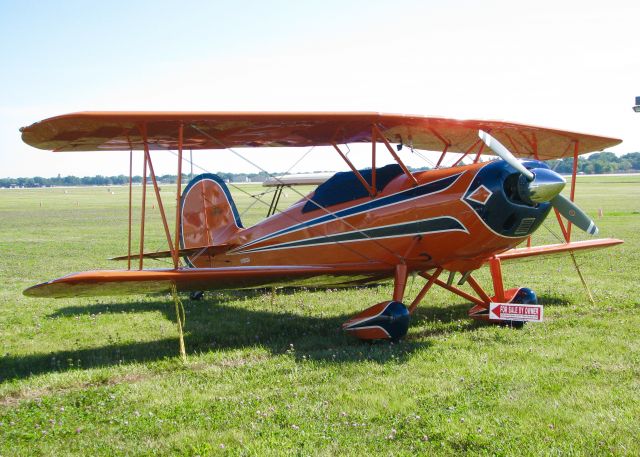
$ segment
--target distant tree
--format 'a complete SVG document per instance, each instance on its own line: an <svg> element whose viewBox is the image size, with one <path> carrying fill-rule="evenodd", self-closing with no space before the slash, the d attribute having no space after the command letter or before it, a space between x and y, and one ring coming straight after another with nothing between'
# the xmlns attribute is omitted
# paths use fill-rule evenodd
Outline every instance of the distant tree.
<svg viewBox="0 0 640 457"><path fill-rule="evenodd" d="M62 179L62 184L66 186L77 186L82 184L80 178L79 178L75 176L67 176L63 178Z"/></svg>
<svg viewBox="0 0 640 457"><path fill-rule="evenodd" d="M624 155L621 157L623 160L627 160L629 161L631 165L631 169L640 171L640 152L632 152L634 153L629 153Z"/></svg>
<svg viewBox="0 0 640 457"><path fill-rule="evenodd" d="M15 186L28 187L98 185L106 186L115 185L128 185L129 177L125 175L111 176L98 175L91 177L61 176L59 173L56 177L50 178L37 177L29 178L25 177L17 178L0 178L0 187L10 187ZM619 156L607 151L593 153L587 157L579 157L577 171L585 174L640 171L640 152L634 152ZM270 176L284 174L280 172L268 173L261 171L257 173L244 173L216 172L225 182L262 182ZM546 161L550 168L559 173L568 174L572 173L573 167L573 157ZM174 184L177 180L175 175L168 174L158 176L158 182L164 184ZM131 181L135 184L142 184L142 176L133 176ZM189 181L189 174L183 172L182 179L183 186ZM416 169L410 168L414 171L428 170L428 166ZM312 173L320 173L319 170Z"/></svg>
<svg viewBox="0 0 640 457"><path fill-rule="evenodd" d="M593 173L598 174L600 174L604 172L604 164L606 163L599 161L591 161L589 162L593 164Z"/></svg>

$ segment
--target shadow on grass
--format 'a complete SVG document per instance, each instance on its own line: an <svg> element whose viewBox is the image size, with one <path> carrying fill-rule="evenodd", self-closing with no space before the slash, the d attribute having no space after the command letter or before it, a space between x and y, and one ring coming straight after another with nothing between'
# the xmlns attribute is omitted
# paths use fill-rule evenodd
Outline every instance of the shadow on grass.
<svg viewBox="0 0 640 457"><path fill-rule="evenodd" d="M340 331L340 324L348 319L348 315L325 317L299 315L276 309L272 311L248 309L226 305L216 300L206 300L199 302L186 302L185 343L189 354L219 350L263 347L275 354L291 353L297 357L305 357L329 363L346 363L359 360L370 359L383 363L391 359L401 359L423 345L418 343L382 344L366 345ZM118 341L101 347L19 356L5 355L0 358L0 382L28 377L44 373L109 366L130 363L155 361L178 356L178 337L172 337L146 342L118 343ZM64 308L55 313L56 317L105 313L162 312L170 321L175 321L173 305L167 300L133 303L113 303Z"/></svg>
<svg viewBox="0 0 640 457"><path fill-rule="evenodd" d="M395 344L387 342L364 343L342 332L341 325L350 315L308 316L287 312L274 306L274 310L250 309L225 304L232 297L252 297L265 292L250 292L221 295L196 302L184 300L186 315L185 330L185 342L188 354L221 350L260 347L268 349L272 354L289 354L299 359L304 358L327 363L346 363L368 360L380 363L402 361L419 349L429 347L431 343L423 339L447 332L472 330L484 324L467 319L468 304L460 304L447 307L419 307L411 322L423 327L428 323L436 323L435 329L410 334L407 338ZM178 353L177 337L172 337L146 342L120 343L116 340L112 343L101 347L19 356L6 355L0 358L0 382L28 377L44 373L154 361L176 357ZM168 320L176 322L172 303L165 299L152 301L120 303L115 302L62 308L49 317L69 317L78 315L115 313L162 312Z"/></svg>
<svg viewBox="0 0 640 457"><path fill-rule="evenodd" d="M572 304L572 303L567 297L555 295L540 295L538 299L539 304L546 306L568 306Z"/></svg>
<svg viewBox="0 0 640 457"><path fill-rule="evenodd" d="M412 324L423 326L423 330L413 334L410 338L427 338L454 332L472 331L491 324L469 318L468 312L472 305L466 303L458 304L441 307L418 307L415 313L412 317ZM427 323L433 324L424 328Z"/></svg>

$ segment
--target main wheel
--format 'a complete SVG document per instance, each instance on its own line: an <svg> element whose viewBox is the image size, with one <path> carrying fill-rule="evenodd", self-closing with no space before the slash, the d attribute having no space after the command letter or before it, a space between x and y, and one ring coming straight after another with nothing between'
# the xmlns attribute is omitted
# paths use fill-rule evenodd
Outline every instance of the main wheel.
<svg viewBox="0 0 640 457"><path fill-rule="evenodd" d="M405 336L408 330L410 318L409 312L407 308L403 303L394 301L387 301L375 305L355 316L343 324L343 329L355 335L358 339L367 340L385 339L396 341Z"/></svg>
<svg viewBox="0 0 640 457"><path fill-rule="evenodd" d="M512 294L512 298L508 301L509 303L520 304L538 304L537 295L531 289L522 287L524 288L512 289L508 290L504 293L508 296ZM519 329L523 328L526 322L524 321L506 320L508 321L500 321L498 325Z"/></svg>

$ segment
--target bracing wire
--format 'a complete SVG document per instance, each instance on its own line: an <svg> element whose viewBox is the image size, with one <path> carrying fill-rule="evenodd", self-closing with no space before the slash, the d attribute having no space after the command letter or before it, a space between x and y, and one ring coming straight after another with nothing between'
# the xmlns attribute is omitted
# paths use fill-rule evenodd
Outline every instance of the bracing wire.
<svg viewBox="0 0 640 457"><path fill-rule="evenodd" d="M381 243L371 237L363 231L354 226L342 217L329 210L316 202L308 196L303 194L293 187L289 187L303 199L312 203L327 214L338 220L376 244L380 247L399 259L402 260L400 255L385 246ZM219 144L222 147L228 150L238 157L266 174L271 178L283 185L285 185L279 178L244 156L234 149L227 146L221 141L204 131L195 125L191 124L191 127L205 136ZM373 260L367 256L354 249L349 249L353 252L369 260ZM333 243L347 247L338 241Z"/></svg>
<svg viewBox="0 0 640 457"><path fill-rule="evenodd" d="M259 170L264 172L270 177L281 183L281 180L244 157L236 151L226 147L216 139L212 137L210 138L216 141L224 147ZM231 187L258 201L269 208L271 204L258 197L266 193L255 195L250 193L238 186L228 183ZM368 261L373 261L372 258L344 243L334 241L334 243L339 245ZM325 208L311 200L308 196L304 195L296 189L290 186L286 186L306 200L312 201L316 206L329 214L333 214ZM206 173L212 172L190 160L186 159L193 166ZM336 219L340 220L347 225L357 231L362 232L339 216L333 215ZM278 210L281 214L285 214L296 223L302 222L289 213ZM389 252L397 256L398 255L375 240L371 240ZM174 151L169 150L172 154L177 155ZM312 147L305 155L309 153L314 148ZM193 128L200 131L197 127L192 125ZM208 136L206 132L200 132ZM323 236L327 237L330 235L324 234ZM370 238L368 235L364 234L365 237Z"/></svg>
<svg viewBox="0 0 640 457"><path fill-rule="evenodd" d="M432 161L427 157L423 154L411 147L411 152L420 158L428 164L431 168L435 168L436 167L434 162Z"/></svg>

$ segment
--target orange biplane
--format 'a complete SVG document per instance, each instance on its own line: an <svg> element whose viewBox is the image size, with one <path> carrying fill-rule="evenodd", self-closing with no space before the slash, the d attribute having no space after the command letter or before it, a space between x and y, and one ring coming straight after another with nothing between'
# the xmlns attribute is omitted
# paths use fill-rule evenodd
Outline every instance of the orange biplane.
<svg viewBox="0 0 640 457"><path fill-rule="evenodd" d="M526 288L504 289L500 263L510 259L607 247L623 242L612 238L571 242L572 225L594 235L598 233L594 222L573 203L578 155L614 146L621 140L505 122L448 119L417 116L371 113L101 112L86 112L54 117L21 129L23 141L35 147L55 151L130 150L144 150L140 244L135 254L131 247L131 202L129 214L129 253L119 258L128 261L128 269L74 273L27 289L23 294L33 297L66 297L156 292L295 286L355 286L393 278L393 297L369 308L345 323L342 328L363 339L396 339L405 336L411 315L433 284L442 287L471 302L470 317L495 322L523 323L542 319L542 310L533 291ZM184 149L229 149L245 147L296 147L315 145L331 146L351 169L320 180L318 188L285 210L276 209L283 187L311 181L272 177L277 188L266 219L251 227L244 227L227 186L218 176L209 173L196 176L182 192L182 154ZM171 230L163 207L151 159L151 150L178 150L175 228ZM147 174L151 177L167 240L168 251L144 253L145 213ZM403 146L440 153L436 166L429 171L411 172L399 156ZM530 237L553 210L564 236L564 243L531 247ZM371 168L358 171L340 146L351 143L371 143ZM572 156L574 163L569 200L559 194L567 182L542 161ZM403 303L408 275L416 273L427 281L407 308ZM485 290L475 279L472 272L488 264L492 278L492 293ZM143 269L145 258L172 258L173 268ZM389 166L375 167L380 149L386 149L396 162ZM445 156L452 153L461 154L452 166L442 167ZM480 162L481 154L497 154L501 160Z"/></svg>

